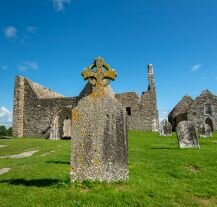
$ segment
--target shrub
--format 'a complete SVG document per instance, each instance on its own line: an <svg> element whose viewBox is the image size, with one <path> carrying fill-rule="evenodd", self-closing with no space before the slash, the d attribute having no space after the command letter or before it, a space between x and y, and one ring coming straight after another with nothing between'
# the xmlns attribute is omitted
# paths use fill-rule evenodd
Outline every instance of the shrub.
<svg viewBox="0 0 217 207"><path fill-rule="evenodd" d="M11 127L7 129L7 136L12 136L12 127Z"/></svg>
<svg viewBox="0 0 217 207"><path fill-rule="evenodd" d="M7 134L7 130L5 126L0 126L0 135L2 136L6 136Z"/></svg>
<svg viewBox="0 0 217 207"><path fill-rule="evenodd" d="M0 136L12 136L12 127L8 128L8 129L4 126L0 126Z"/></svg>

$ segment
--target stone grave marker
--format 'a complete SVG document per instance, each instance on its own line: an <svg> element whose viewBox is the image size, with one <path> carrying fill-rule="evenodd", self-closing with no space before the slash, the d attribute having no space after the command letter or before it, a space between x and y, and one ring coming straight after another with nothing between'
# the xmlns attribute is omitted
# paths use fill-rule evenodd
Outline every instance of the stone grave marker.
<svg viewBox="0 0 217 207"><path fill-rule="evenodd" d="M105 181L109 182L113 181L126 180L128 179L128 154L127 131L125 111L117 100L109 85L110 80L114 80L116 76L116 72L111 69L109 65L105 63L103 59L99 57L95 60L93 64L83 71L82 74L85 80L89 80L84 90L80 95L77 107L72 112L72 141L71 164L71 171L70 176L72 182L77 181L92 180Z"/></svg>
<svg viewBox="0 0 217 207"><path fill-rule="evenodd" d="M196 133L194 125L189 121L181 121L176 128L176 131L179 144L180 148L198 148L200 147L199 144Z"/></svg>
<svg viewBox="0 0 217 207"><path fill-rule="evenodd" d="M199 137L206 138L212 137L212 132L211 128L208 124L204 123L200 125L198 129Z"/></svg>
<svg viewBox="0 0 217 207"><path fill-rule="evenodd" d="M172 136L172 125L165 119L160 123L159 128L159 132L160 136Z"/></svg>

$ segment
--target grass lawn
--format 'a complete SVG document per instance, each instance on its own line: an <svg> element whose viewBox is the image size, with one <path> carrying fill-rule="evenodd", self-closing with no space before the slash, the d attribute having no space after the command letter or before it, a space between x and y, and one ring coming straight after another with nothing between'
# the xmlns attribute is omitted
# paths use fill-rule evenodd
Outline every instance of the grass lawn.
<svg viewBox="0 0 217 207"><path fill-rule="evenodd" d="M105 206L139 206L166 207L175 206L179 207L198 206L217 206L217 133L215 133L213 138L205 139L200 139L201 149L193 149L180 150L175 137L159 137L157 133L129 132L129 181L125 183L124 182L107 184L107 183L88 182L70 184L69 178L70 164L70 140L55 141L29 138L30 139L0 139L0 145L8 145L0 150L0 156L18 154L30 150L40 150L31 157L20 159L4 158L0 160L0 168L12 168L9 172L0 176L0 207L45 207L53 206L57 207L80 206L90 207Z"/></svg>

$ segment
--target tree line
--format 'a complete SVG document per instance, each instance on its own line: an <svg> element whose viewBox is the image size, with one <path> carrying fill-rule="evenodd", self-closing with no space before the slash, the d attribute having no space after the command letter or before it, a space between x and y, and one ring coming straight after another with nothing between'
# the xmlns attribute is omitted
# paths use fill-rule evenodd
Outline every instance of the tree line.
<svg viewBox="0 0 217 207"><path fill-rule="evenodd" d="M8 128L8 129L4 126L0 126L0 136L12 136L12 127Z"/></svg>

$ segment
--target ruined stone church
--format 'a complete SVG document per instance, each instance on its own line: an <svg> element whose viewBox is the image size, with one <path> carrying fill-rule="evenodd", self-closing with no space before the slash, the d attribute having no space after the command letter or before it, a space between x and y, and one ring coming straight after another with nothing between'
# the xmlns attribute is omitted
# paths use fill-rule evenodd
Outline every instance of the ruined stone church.
<svg viewBox="0 0 217 207"><path fill-rule="evenodd" d="M204 90L199 96L194 99L192 97L188 96L184 96L173 109L169 114L168 117L169 122L172 124L172 127L174 131L179 123L179 122L184 121L190 121L193 123L194 127L198 129L201 124L208 124L210 127L212 131L217 131L217 96L212 93L208 90Z"/></svg>
<svg viewBox="0 0 217 207"><path fill-rule="evenodd" d="M86 85L80 95L76 97L65 97L24 77L17 76L15 81L13 113L13 136L18 137L38 137L52 139L71 138L71 127L73 127L71 121L72 111L78 104L81 96L84 96L88 87ZM148 90L144 92L139 96L134 92L128 92L120 94L116 94L115 96L125 110L127 117L127 125L129 130L152 131L157 131L159 122L157 106L156 91L153 67L150 63L148 66Z"/></svg>

